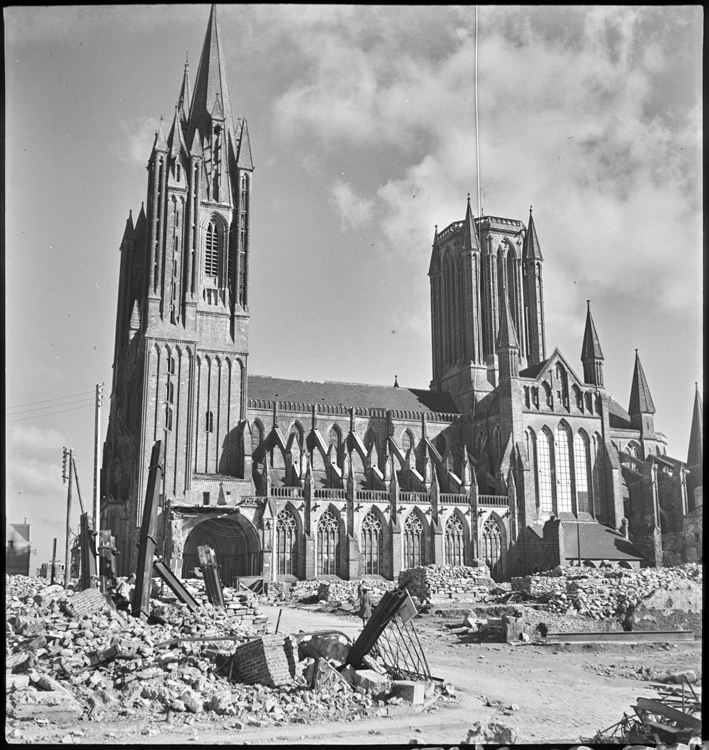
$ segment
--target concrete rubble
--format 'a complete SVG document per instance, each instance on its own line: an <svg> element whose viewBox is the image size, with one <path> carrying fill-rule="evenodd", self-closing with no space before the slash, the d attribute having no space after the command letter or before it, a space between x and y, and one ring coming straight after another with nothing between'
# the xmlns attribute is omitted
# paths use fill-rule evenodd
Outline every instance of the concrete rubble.
<svg viewBox="0 0 709 750"><path fill-rule="evenodd" d="M700 602L703 568L701 564L692 563L672 568L645 568L638 570L615 567L593 569L585 567L560 567L548 572L512 579L512 590L544 602L549 612L563 613L574 612L594 620L631 619L630 627L641 630L639 614L632 619L639 607L647 613L652 609L665 609L668 601L661 592L667 592L672 600L672 592L676 590L675 601L683 601L682 607L685 613L694 611L699 617L677 617L677 623L670 627L663 628L657 624L644 629L694 629L696 635L701 635L701 606L697 611L695 603ZM658 591L662 602L652 598ZM682 628L682 619L686 626Z"/></svg>
<svg viewBox="0 0 709 750"><path fill-rule="evenodd" d="M411 595L417 597L420 601L425 602L438 598L459 598L466 596L474 599L483 600L489 595L490 591L495 585L485 564L481 562L476 566L430 565L417 567L402 571L398 577L398 586L407 589Z"/></svg>
<svg viewBox="0 0 709 750"><path fill-rule="evenodd" d="M342 694L334 700L304 689L291 676L292 667L285 656L287 678L268 685L243 685L225 672L238 649L275 639L283 656L284 636L262 636L267 620L261 615L256 598L250 592L238 593L225 588L226 610L210 606L199 581L189 581L187 586L202 606L193 614L172 595L153 599L152 621L146 623L124 612L111 609L102 595L98 610L96 593L65 591L61 585L48 586L44 580L6 575L6 708L8 716L19 720L40 717L65 724L79 719L99 721L110 717L145 716L159 721L206 712L244 717L244 725L257 722L261 725L292 721L306 722L328 714L347 719L366 711L373 704L367 696ZM81 604L91 600L91 612L72 614L71 601ZM184 639L227 636L230 640L200 641Z"/></svg>
<svg viewBox="0 0 709 750"><path fill-rule="evenodd" d="M255 595L224 588L225 610L209 605L201 580L186 581L186 586L201 605L194 614L168 591L161 597L159 582L154 584L151 617L147 622L111 607L107 599L95 590L76 592L32 578L6 575L6 713L13 720L41 719L64 724L80 720L97 721L128 717L160 722L189 723L189 716L208 713L239 718L239 726L262 726L335 720L356 720L379 709L386 702L403 703L402 693L390 695L391 681L377 669L342 670L351 644L338 637L312 636L300 647L291 635L265 635L267 620L261 613Z"/></svg>

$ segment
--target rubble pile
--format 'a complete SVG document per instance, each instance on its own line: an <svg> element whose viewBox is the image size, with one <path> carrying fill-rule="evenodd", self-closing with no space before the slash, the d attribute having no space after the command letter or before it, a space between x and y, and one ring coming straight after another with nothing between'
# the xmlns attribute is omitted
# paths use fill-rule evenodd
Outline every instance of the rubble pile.
<svg viewBox="0 0 709 750"><path fill-rule="evenodd" d="M65 591L61 585L48 586L44 580L6 575L6 709L9 716L21 719L36 716L37 706L62 712L63 720L72 721L83 715L90 720L100 720L108 714L127 716L142 714L164 721L165 717L210 712L240 717L245 725L261 726L293 721L304 723L325 717L356 718L373 705L368 696L357 693L308 690L301 675L277 687L240 684L233 668L233 653L256 639L263 628L253 595L224 591L228 609L219 609L204 603L194 614L184 605L168 601L155 601L149 623L111 608L105 598L97 602L95 593ZM188 586L199 602L204 591L192 580ZM289 658L284 658L289 672L294 671L295 657ZM72 599L82 606L78 608L68 606ZM194 640L212 637L216 640Z"/></svg>
<svg viewBox="0 0 709 750"><path fill-rule="evenodd" d="M377 662L368 658L365 669L342 668L351 647L339 637L310 636L300 643L292 636L264 635L254 596L225 590L226 610L207 604L199 581L189 581L188 588L201 605L195 613L169 595L158 597L160 585L154 585L151 615L147 622L112 607L110 600L94 590L75 592L58 585L48 586L44 580L6 576L6 662L7 674L6 713L14 720L48 717L57 722L94 721L124 717L189 724L196 714L210 713L229 717L229 728L276 726L292 722L305 724L331 720L355 721L371 713L386 714L385 703L419 702L422 687L394 685Z"/></svg>
<svg viewBox="0 0 709 750"><path fill-rule="evenodd" d="M638 570L617 568L599 569L571 567L567 568L558 567L551 571L521 578L512 578L512 591L522 592L545 601L550 612L563 613L573 611L592 619L602 620L612 618L624 619L641 601L650 597L659 590L666 590L688 581L702 587L702 564L691 563L680 567L670 568L646 568Z"/></svg>
<svg viewBox="0 0 709 750"><path fill-rule="evenodd" d="M451 597L462 594L483 600L495 585L490 576L489 569L483 564L478 567L443 565L433 565L414 567L399 573L398 582L399 587L406 588L412 596L416 596L420 601L427 601L436 596Z"/></svg>
<svg viewBox="0 0 709 750"><path fill-rule="evenodd" d="M367 588L370 594L373 598L380 597L386 592L395 588L395 583L382 579L360 579L362 580L338 581L321 581L316 591L319 601L340 601L357 599L359 595L359 587L363 585Z"/></svg>

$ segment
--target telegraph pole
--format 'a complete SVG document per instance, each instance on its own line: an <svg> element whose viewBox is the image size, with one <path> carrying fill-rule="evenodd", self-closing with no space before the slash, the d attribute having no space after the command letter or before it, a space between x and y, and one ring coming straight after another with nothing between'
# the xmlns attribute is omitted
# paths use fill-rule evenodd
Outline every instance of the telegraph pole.
<svg viewBox="0 0 709 750"><path fill-rule="evenodd" d="M70 570L70 559L71 507L72 493L73 471L73 450L64 448L63 471L63 479L66 483L66 466L68 458L68 485L67 508L65 556L64 587L68 589Z"/></svg>
<svg viewBox="0 0 709 750"><path fill-rule="evenodd" d="M98 540L98 533L100 530L100 509L99 486L99 450L101 411L103 396L103 391L104 383L96 385L95 424L94 457L93 492L93 528L97 533L96 539Z"/></svg>

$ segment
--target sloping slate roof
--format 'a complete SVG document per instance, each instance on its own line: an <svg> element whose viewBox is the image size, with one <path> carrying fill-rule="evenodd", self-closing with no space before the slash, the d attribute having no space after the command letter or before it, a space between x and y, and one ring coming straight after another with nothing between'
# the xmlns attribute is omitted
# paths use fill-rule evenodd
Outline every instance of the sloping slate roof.
<svg viewBox="0 0 709 750"><path fill-rule="evenodd" d="M248 377L248 398L314 404L322 404L409 411L449 413L454 414L459 413L452 396L445 392L434 392L422 389L409 389L400 387L359 384L354 383L301 381L263 376L252 375Z"/></svg>
<svg viewBox="0 0 709 750"><path fill-rule="evenodd" d="M532 378L537 376L539 373L547 363L549 359L546 359L536 364L531 366L530 366L519 372L520 377Z"/></svg>
<svg viewBox="0 0 709 750"><path fill-rule="evenodd" d="M611 428L626 429L634 429L631 422L629 413L616 401L611 397L608 398L609 414L609 423Z"/></svg>
<svg viewBox="0 0 709 750"><path fill-rule="evenodd" d="M644 560L643 556L635 546L620 533L599 523L593 522L584 522L562 521L564 536L565 558L569 560L578 559L578 542L580 537L581 551L581 559L605 560Z"/></svg>
<svg viewBox="0 0 709 750"><path fill-rule="evenodd" d="M6 525L6 542L13 540L16 545L26 544L30 542L30 524L13 524L11 523Z"/></svg>

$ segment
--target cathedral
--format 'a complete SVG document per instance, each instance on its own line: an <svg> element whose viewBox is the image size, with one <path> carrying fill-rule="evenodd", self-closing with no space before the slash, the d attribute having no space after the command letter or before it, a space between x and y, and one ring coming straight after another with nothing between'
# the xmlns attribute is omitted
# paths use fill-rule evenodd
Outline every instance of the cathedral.
<svg viewBox="0 0 709 750"><path fill-rule="evenodd" d="M161 440L163 473L156 550L179 576L194 576L201 544L214 548L224 584L246 575L272 580L380 577L394 581L401 570L429 563L463 565L484 560L496 581L568 564L666 565L701 557L702 401L697 389L688 460L672 458L663 434L655 429L652 395L637 351L627 411L604 388L604 357L589 303L584 332L579 331L581 369L558 350L549 351L545 335L542 250L531 209L527 220L473 215L468 197L464 219L434 233L429 270L432 336L432 379L428 388L303 381L248 374L250 219L253 162L246 118L233 116L216 7L212 6L195 82L185 66L172 125L160 125L149 157L147 198L136 219L129 215L122 241L110 413L101 474L101 525L117 538L119 575L134 571L153 444Z"/></svg>

